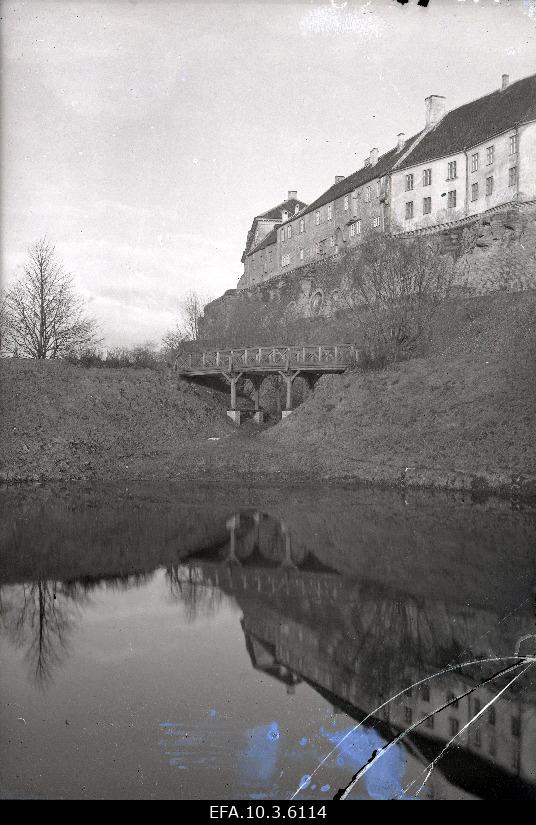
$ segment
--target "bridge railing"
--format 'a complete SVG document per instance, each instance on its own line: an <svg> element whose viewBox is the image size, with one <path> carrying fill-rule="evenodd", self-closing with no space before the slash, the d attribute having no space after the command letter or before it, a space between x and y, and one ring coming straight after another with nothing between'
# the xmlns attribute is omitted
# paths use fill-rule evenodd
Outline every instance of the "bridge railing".
<svg viewBox="0 0 536 825"><path fill-rule="evenodd" d="M358 350L354 344L336 345L276 346L247 347L184 353L180 354L176 360L176 368L180 371L218 370L227 371L251 368L270 368L293 369L301 367L310 367L348 366L355 362Z"/></svg>

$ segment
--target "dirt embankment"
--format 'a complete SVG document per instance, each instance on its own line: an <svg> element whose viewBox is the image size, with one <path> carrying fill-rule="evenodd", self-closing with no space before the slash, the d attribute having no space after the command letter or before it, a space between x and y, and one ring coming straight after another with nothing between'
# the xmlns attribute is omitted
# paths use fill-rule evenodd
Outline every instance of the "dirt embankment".
<svg viewBox="0 0 536 825"><path fill-rule="evenodd" d="M356 373L320 379L313 395L285 421L261 432L249 423L237 431L226 417L227 395L178 380L172 372L159 373L146 370L85 369L62 363L3 359L0 363L1 398L0 421L0 481L83 478L118 479L200 478L207 479L348 480L402 486L444 487L519 496L536 496L536 292L522 291L461 300L447 304L437 322L428 358L414 359L381 372Z"/></svg>

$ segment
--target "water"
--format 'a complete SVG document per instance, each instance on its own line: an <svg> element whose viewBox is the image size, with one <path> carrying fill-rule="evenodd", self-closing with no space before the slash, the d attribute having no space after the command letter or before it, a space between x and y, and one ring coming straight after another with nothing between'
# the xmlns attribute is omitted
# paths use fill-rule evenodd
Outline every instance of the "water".
<svg viewBox="0 0 536 825"><path fill-rule="evenodd" d="M0 491L1 768L0 796L23 798L159 798L330 799L377 750L453 697L469 693L407 734L385 751L350 793L356 799L536 798L536 671L529 660L507 674L493 675L520 660L500 658L534 653L536 564L534 511L513 508L510 504L450 497L333 488L270 490L260 489L35 487ZM423 786L430 765L454 735L454 739ZM451 667L446 672L407 691L411 684ZM488 703L489 707L466 731L462 728ZM456 666L489 657L502 660ZM403 695L376 710L401 690Z"/></svg>

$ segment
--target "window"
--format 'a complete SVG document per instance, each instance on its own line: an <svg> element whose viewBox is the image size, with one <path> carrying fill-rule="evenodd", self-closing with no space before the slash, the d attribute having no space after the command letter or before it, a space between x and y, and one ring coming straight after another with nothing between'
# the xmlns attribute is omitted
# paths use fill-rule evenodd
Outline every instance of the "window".
<svg viewBox="0 0 536 825"><path fill-rule="evenodd" d="M493 145L486 148L486 163L487 165L491 165L493 163L494 159L494 147Z"/></svg>
<svg viewBox="0 0 536 825"><path fill-rule="evenodd" d="M285 239L285 230L284 228L281 230L280 237L282 243Z"/></svg>
<svg viewBox="0 0 536 825"><path fill-rule="evenodd" d="M319 225L320 223L320 213L319 209L316 213L315 217L315 221L316 225Z"/></svg>
<svg viewBox="0 0 536 825"><path fill-rule="evenodd" d="M282 256L281 263L282 267L288 266L290 263L290 254L286 254Z"/></svg>
<svg viewBox="0 0 536 825"><path fill-rule="evenodd" d="M474 153L471 157L471 172L475 172L478 171L479 165L479 155L478 153Z"/></svg>
<svg viewBox="0 0 536 825"><path fill-rule="evenodd" d="M517 181L517 168L516 166L509 168L509 186L515 186Z"/></svg>
<svg viewBox="0 0 536 825"><path fill-rule="evenodd" d="M365 192L365 200L366 202L370 202L371 196L371 186L367 186Z"/></svg>
<svg viewBox="0 0 536 825"><path fill-rule="evenodd" d="M346 195L344 197L344 209L346 212L349 208L349 197L350 196Z"/></svg>
<svg viewBox="0 0 536 825"><path fill-rule="evenodd" d="M304 233L305 229L305 222L303 217L301 220L300 218L299 229L300 234Z"/></svg>
<svg viewBox="0 0 536 825"><path fill-rule="evenodd" d="M330 238L330 246L332 249L335 245L335 239L334 235L331 235Z"/></svg>
<svg viewBox="0 0 536 825"><path fill-rule="evenodd" d="M492 195L493 191L493 177L487 177L486 180L486 196L488 196Z"/></svg>
<svg viewBox="0 0 536 825"><path fill-rule="evenodd" d="M333 204L331 203L330 202L327 206L327 216L328 220L331 220L333 216Z"/></svg>
<svg viewBox="0 0 536 825"><path fill-rule="evenodd" d="M429 168L423 170L423 186L427 186L431 185L432 181L432 170L433 169Z"/></svg>
<svg viewBox="0 0 536 825"><path fill-rule="evenodd" d="M287 228L287 239L289 239L289 241L292 237L292 225L289 224Z"/></svg>
<svg viewBox="0 0 536 825"><path fill-rule="evenodd" d="M413 201L409 202L406 202L405 207L405 219L408 220L413 218L414 212L414 206Z"/></svg>
<svg viewBox="0 0 536 825"><path fill-rule="evenodd" d="M447 180L451 180L456 179L457 175L457 163L456 161L452 161L448 163L447 178Z"/></svg>
<svg viewBox="0 0 536 825"><path fill-rule="evenodd" d="M381 190L382 184L381 179L378 179L376 182L376 189L377 195L379 198L381 194Z"/></svg>
<svg viewBox="0 0 536 825"><path fill-rule="evenodd" d="M477 200L478 200L478 183L473 183L471 186L471 201L473 202Z"/></svg>
<svg viewBox="0 0 536 825"><path fill-rule="evenodd" d="M305 249L301 248L299 253L300 261L303 261L304 259L304 250Z"/></svg>
<svg viewBox="0 0 536 825"><path fill-rule="evenodd" d="M358 219L355 223L355 227L356 235L361 234L361 219Z"/></svg>
<svg viewBox="0 0 536 825"><path fill-rule="evenodd" d="M430 690L429 685L424 684L426 685L422 685L421 690L421 694L423 701L428 702L430 701Z"/></svg>
<svg viewBox="0 0 536 825"><path fill-rule="evenodd" d="M518 135L514 135L510 137L509 144L509 154L512 155L517 153L518 149Z"/></svg>
<svg viewBox="0 0 536 825"><path fill-rule="evenodd" d="M513 737L519 738L521 731L520 721L519 717L511 717L511 732Z"/></svg>
<svg viewBox="0 0 536 825"><path fill-rule="evenodd" d="M407 174L405 177L405 191L409 191L413 190L414 186L414 175L412 174Z"/></svg>
<svg viewBox="0 0 536 825"><path fill-rule="evenodd" d="M432 210L431 205L432 201L431 197L425 197L423 200L423 215L430 214Z"/></svg>
<svg viewBox="0 0 536 825"><path fill-rule="evenodd" d="M410 707L406 706L404 708L404 719L405 723L410 724L412 723L413 716L412 714L412 710Z"/></svg>
<svg viewBox="0 0 536 825"><path fill-rule="evenodd" d="M321 246L319 242L317 242L316 245L316 253L318 256L321 252Z"/></svg>
<svg viewBox="0 0 536 825"><path fill-rule="evenodd" d="M355 237L356 231L356 226L355 222L350 225L350 237Z"/></svg>
<svg viewBox="0 0 536 825"><path fill-rule="evenodd" d="M374 228L379 228L381 225L381 218L378 214L377 216L375 216L373 220L373 224Z"/></svg>
<svg viewBox="0 0 536 825"><path fill-rule="evenodd" d="M456 206L456 190L452 190L448 192L447 203L448 208L455 208Z"/></svg>
<svg viewBox="0 0 536 825"><path fill-rule="evenodd" d="M451 736L455 736L459 731L459 723L458 719L451 717L449 720L450 734Z"/></svg>
<svg viewBox="0 0 536 825"><path fill-rule="evenodd" d="M455 694L451 692L447 694L447 702L453 702L453 707L457 708L459 704L457 700L455 702Z"/></svg>

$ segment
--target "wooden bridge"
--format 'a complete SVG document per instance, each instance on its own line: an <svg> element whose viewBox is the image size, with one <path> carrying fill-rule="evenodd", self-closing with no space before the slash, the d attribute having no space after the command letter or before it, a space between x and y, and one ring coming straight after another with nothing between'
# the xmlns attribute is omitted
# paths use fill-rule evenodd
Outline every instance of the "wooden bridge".
<svg viewBox="0 0 536 825"><path fill-rule="evenodd" d="M305 377L311 390L320 376L324 374L340 374L357 362L358 351L354 344L328 345L239 347L230 349L181 353L175 358L174 369L184 377L223 376L230 383L231 401L228 415L235 423L240 424L241 413L236 408L236 390L239 380L247 378L253 384L254 417L258 424L263 422L263 416L259 402L261 384L265 377L273 374L281 376L286 384L286 409L281 412L284 419L292 410L292 386L295 379L299 376Z"/></svg>

